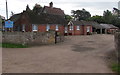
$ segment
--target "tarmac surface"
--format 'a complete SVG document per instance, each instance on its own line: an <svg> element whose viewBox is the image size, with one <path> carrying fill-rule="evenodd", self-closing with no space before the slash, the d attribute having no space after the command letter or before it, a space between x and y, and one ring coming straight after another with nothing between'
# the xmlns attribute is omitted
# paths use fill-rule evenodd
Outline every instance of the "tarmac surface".
<svg viewBox="0 0 120 75"><path fill-rule="evenodd" d="M2 65L3 73L113 73L111 69L107 66L107 60L106 62L107 53L111 51L115 50L114 45L114 36L105 34L107 35L102 34L104 35L98 35L80 36L66 36L64 42L52 45L40 46L33 47L29 48L3 48L2 51Z"/></svg>

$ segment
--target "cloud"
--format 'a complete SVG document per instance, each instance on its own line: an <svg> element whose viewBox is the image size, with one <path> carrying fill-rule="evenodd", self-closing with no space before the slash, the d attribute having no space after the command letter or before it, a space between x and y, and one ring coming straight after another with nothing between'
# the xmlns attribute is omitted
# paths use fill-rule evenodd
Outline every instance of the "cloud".
<svg viewBox="0 0 120 75"><path fill-rule="evenodd" d="M107 8L105 9L110 9L114 7L115 6L117 6L117 3L115 2L82 2L74 4L76 8L77 7L82 7L80 6L88 7L92 7L100 9Z"/></svg>
<svg viewBox="0 0 120 75"><path fill-rule="evenodd" d="M113 7L117 7L117 2L79 2L81 3L77 3L75 4L74 2L73 6L73 10L77 10L80 9L80 11L83 7L84 8L88 11L93 15L97 15L95 14L102 15L103 13L103 11L108 10L112 11Z"/></svg>
<svg viewBox="0 0 120 75"><path fill-rule="evenodd" d="M88 0L90 1L86 0L8 0L9 15L9 17L11 13L10 12L12 11L16 13L19 13L26 9L26 5L29 4L29 7L32 9L35 4L37 3L43 6L45 5L48 6L51 1L54 3L54 7L60 8L65 11L66 14L71 14L71 10L75 10L84 8L89 11L92 15L99 14L97 15L102 15L103 11L109 9L107 10L112 10L113 7L117 7L118 2L117 4L117 2L120 0ZM1 0L0 7L0 15L6 16L4 15L6 15L5 10L6 6L5 8L5 0Z"/></svg>

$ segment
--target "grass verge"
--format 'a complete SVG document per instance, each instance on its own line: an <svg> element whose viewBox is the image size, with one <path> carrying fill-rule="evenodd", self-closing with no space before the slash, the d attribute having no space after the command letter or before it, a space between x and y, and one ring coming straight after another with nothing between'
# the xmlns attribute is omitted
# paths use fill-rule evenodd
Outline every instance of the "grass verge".
<svg viewBox="0 0 120 75"><path fill-rule="evenodd" d="M0 47L5 48L27 48L28 46L20 44L16 44L8 43L2 43L1 45L0 43Z"/></svg>
<svg viewBox="0 0 120 75"><path fill-rule="evenodd" d="M115 63L111 65L113 66L111 67L113 71L116 71L114 72L120 73L120 64Z"/></svg>

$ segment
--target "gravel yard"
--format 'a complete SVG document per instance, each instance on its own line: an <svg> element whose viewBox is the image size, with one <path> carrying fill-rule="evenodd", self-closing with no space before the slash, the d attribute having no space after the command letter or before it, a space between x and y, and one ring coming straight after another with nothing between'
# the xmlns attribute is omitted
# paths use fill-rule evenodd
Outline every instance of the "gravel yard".
<svg viewBox="0 0 120 75"><path fill-rule="evenodd" d="M104 35L98 35L80 36L66 36L64 42L53 45L42 46L38 46L29 48L3 48L2 51L2 56L3 60L2 65L3 73L113 73L110 68L108 68L106 60L107 54L109 52L115 50L114 45L114 36L112 35L106 35L102 34Z"/></svg>

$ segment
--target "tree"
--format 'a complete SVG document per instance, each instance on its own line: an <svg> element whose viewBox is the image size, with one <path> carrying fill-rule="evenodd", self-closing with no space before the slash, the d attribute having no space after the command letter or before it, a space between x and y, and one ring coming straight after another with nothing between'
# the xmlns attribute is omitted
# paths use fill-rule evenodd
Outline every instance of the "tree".
<svg viewBox="0 0 120 75"><path fill-rule="evenodd" d="M100 15L93 16L86 20L90 21L94 21L99 23L112 24L120 28L120 19L118 15L114 15L114 12L112 15L111 11L107 10L103 12L103 16L98 16Z"/></svg>
<svg viewBox="0 0 120 75"><path fill-rule="evenodd" d="M107 24L111 23L113 16L111 12L112 11L106 10L105 12L104 10L103 17L106 23L109 23Z"/></svg>
<svg viewBox="0 0 120 75"><path fill-rule="evenodd" d="M72 9L72 13L71 11L73 17L75 18L73 19L81 20L85 20L91 17L91 14L87 11L84 9L80 10L75 10L77 11L73 10Z"/></svg>
<svg viewBox="0 0 120 75"><path fill-rule="evenodd" d="M113 15L111 23L112 24L120 28L120 18L118 17Z"/></svg>
<svg viewBox="0 0 120 75"><path fill-rule="evenodd" d="M65 19L69 22L71 19L72 21L72 16L68 15L65 15Z"/></svg>
<svg viewBox="0 0 120 75"><path fill-rule="evenodd" d="M33 8L33 12L37 13L35 14L41 13L42 8L41 5L37 4L35 4L35 6Z"/></svg>
<svg viewBox="0 0 120 75"><path fill-rule="evenodd" d="M120 10L116 8L113 8L113 15L118 16L116 17L120 17Z"/></svg>
<svg viewBox="0 0 120 75"><path fill-rule="evenodd" d="M94 21L100 23L105 23L105 19L104 21L103 16L96 15L91 17L87 20L90 21Z"/></svg>

